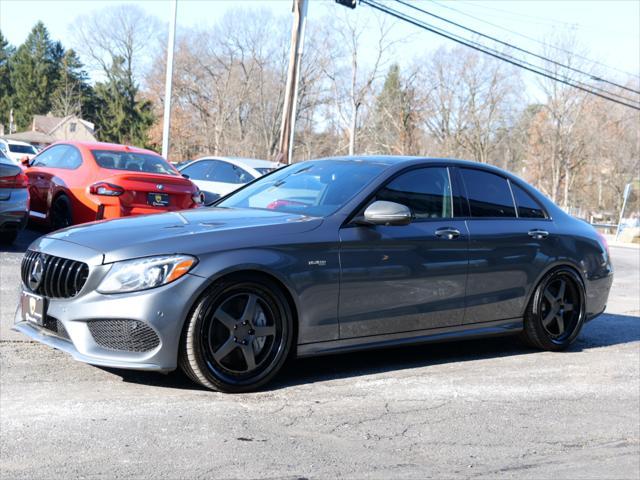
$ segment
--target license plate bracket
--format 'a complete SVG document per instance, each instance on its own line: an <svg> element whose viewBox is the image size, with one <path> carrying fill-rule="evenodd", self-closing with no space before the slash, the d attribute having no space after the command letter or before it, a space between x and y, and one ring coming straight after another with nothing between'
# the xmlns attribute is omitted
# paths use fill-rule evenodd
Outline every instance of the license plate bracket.
<svg viewBox="0 0 640 480"><path fill-rule="evenodd" d="M154 206L165 207L169 205L169 194L165 193L148 193L147 200L148 204Z"/></svg>
<svg viewBox="0 0 640 480"><path fill-rule="evenodd" d="M21 300L22 320L30 322L41 326L43 325L46 312L46 300L44 297L29 292L23 291L21 295Z"/></svg>

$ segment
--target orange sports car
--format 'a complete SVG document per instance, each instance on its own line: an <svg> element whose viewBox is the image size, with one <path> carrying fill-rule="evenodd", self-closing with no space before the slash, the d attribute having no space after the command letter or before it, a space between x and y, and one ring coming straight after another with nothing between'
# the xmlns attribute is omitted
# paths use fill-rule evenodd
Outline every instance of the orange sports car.
<svg viewBox="0 0 640 480"><path fill-rule="evenodd" d="M197 187L160 156L152 151L134 147L107 143L67 141L53 144L30 160L24 159L25 172L28 177L31 200L30 219L47 223L54 229L97 220L194 208L201 204L201 195Z"/></svg>

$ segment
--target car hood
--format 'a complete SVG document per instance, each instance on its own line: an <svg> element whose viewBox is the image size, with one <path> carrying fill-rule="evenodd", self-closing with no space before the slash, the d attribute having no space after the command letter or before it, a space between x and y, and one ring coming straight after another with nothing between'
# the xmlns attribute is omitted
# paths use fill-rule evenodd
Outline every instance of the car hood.
<svg viewBox="0 0 640 480"><path fill-rule="evenodd" d="M96 222L68 228L51 233L46 238L74 243L103 254L105 263L145 256L176 253L181 253L197 255L232 249L261 246L286 242L292 235L317 228L322 222L321 218L265 210L251 209L200 208L190 210L132 217Z"/></svg>

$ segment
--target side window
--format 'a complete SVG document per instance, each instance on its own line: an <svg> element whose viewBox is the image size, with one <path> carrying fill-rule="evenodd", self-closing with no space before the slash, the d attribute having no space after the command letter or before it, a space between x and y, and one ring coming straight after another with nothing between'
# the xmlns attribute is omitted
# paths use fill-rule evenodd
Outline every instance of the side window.
<svg viewBox="0 0 640 480"><path fill-rule="evenodd" d="M416 219L453 218L452 190L447 167L427 167L406 172L393 180L381 189L376 196L376 200L392 201L409 207Z"/></svg>
<svg viewBox="0 0 640 480"><path fill-rule="evenodd" d="M546 218L545 212L539 204L522 188L512 182L510 183L515 200L518 211L518 216L521 218Z"/></svg>
<svg viewBox="0 0 640 480"><path fill-rule="evenodd" d="M68 146L67 148L59 158L57 162L57 168L71 169L75 169L79 167L82 163L82 158L80 153L75 147Z"/></svg>
<svg viewBox="0 0 640 480"><path fill-rule="evenodd" d="M35 157L32 166L41 167L48 167L57 168L60 161L60 157L64 155L68 147L65 145L59 145L47 149Z"/></svg>
<svg viewBox="0 0 640 480"><path fill-rule="evenodd" d="M489 172L473 169L462 168L460 169L467 191L470 209L471 209L471 217L516 217L515 209L512 196L507 180L502 177Z"/></svg>
<svg viewBox="0 0 640 480"><path fill-rule="evenodd" d="M209 174L210 176L209 180L217 182L236 184L240 184L248 182L249 177L247 172L236 166L226 162L216 160L214 170ZM243 179L247 176L247 180Z"/></svg>
<svg viewBox="0 0 640 480"><path fill-rule="evenodd" d="M213 163L209 161L199 161L181 170L181 173L188 175L191 179L198 180L210 180L207 175L211 169Z"/></svg>
<svg viewBox="0 0 640 480"><path fill-rule="evenodd" d="M4 143L0 143L0 151L3 151L1 152L6 153L7 151L7 149Z"/></svg>

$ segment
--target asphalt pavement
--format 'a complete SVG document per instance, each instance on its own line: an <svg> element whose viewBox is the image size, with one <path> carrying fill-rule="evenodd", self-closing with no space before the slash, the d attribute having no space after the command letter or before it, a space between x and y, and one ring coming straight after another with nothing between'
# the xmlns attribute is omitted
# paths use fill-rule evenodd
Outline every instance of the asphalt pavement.
<svg viewBox="0 0 640 480"><path fill-rule="evenodd" d="M268 390L255 394L225 395L199 389L177 372L167 375L102 369L76 362L63 353L29 342L9 331L18 294L20 253L37 233L28 233L11 252L0 251L0 478L334 478L593 478L640 479L640 249L611 247L616 275L607 312L587 325L568 353L541 352L526 348L510 338L476 340L294 361Z"/></svg>

